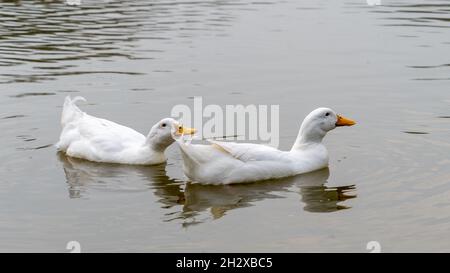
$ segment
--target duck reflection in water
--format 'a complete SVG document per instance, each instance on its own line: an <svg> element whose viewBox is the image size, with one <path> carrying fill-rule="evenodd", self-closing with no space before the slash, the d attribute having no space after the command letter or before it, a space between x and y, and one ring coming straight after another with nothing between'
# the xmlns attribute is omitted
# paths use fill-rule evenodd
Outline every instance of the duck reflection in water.
<svg viewBox="0 0 450 273"><path fill-rule="evenodd" d="M321 170L288 178L247 184L239 184L215 186L211 185L204 185L192 183L187 183L185 191L185 195L184 212L197 212L210 209L212 216L216 219L224 216L226 212L232 209L252 206L255 202L266 199L285 198L285 193L294 192L298 192L304 205L303 210L310 212L331 212L351 208L340 203L348 199L355 198L355 185L332 187L325 186L330 174L329 169L327 168Z"/></svg>
<svg viewBox="0 0 450 273"><path fill-rule="evenodd" d="M162 198L158 200L166 209L184 203L184 182L179 180L169 178L166 174L166 164L150 166L145 166L98 163L70 157L58 152L59 159L63 166L70 198L87 198L90 191L132 192L154 190L155 195Z"/></svg>
<svg viewBox="0 0 450 273"><path fill-rule="evenodd" d="M166 165L148 166L134 166L96 163L68 157L60 153L59 157L65 172L70 198L83 198L89 195L89 191L101 190L106 191L153 191L164 209L172 209L164 214L163 221L180 221L185 226L202 223L211 219L218 219L224 216L230 210L252 206L258 201L267 199L286 198L287 193L298 192L305 211L317 213L332 212L350 208L342 204L346 199L356 198L355 185L332 187L325 186L330 175L329 168L288 178L247 184L221 185L204 185L190 182L186 183L180 180L169 178L165 172Z"/></svg>

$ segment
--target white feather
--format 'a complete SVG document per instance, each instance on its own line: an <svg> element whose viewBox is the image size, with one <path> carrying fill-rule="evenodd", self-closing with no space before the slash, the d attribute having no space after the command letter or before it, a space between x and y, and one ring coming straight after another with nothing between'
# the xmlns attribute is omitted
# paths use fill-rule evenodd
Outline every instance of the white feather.
<svg viewBox="0 0 450 273"><path fill-rule="evenodd" d="M329 108L319 108L309 114L305 119L301 127L298 138L290 151L281 151L272 147L256 144L245 143L223 142L209 140L211 145L190 144L182 138L177 139L183 158L183 169L186 176L192 181L207 184L225 184L249 182L285 177L313 171L324 168L328 166L328 153L326 147L322 144L322 140L326 133L336 127L337 115Z"/></svg>
<svg viewBox="0 0 450 273"><path fill-rule="evenodd" d="M75 102L86 99L79 97L72 100L69 96L66 97L61 118L62 130L59 141L56 146L59 151L65 152L68 156L99 162L146 165L157 164L167 161L164 155L164 149L155 149L154 142L160 142L167 146L173 142L170 133L170 128L167 135L158 135L159 132L155 125L148 137L132 129L105 119L95 117L83 112L76 106ZM165 119L170 123L175 122L173 119Z"/></svg>

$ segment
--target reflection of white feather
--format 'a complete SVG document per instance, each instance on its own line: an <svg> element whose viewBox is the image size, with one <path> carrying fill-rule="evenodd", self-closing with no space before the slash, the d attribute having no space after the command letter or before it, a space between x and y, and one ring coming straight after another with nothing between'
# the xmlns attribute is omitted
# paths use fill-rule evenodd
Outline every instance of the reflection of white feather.
<svg viewBox="0 0 450 273"><path fill-rule="evenodd" d="M376 6L381 5L381 0L367 0L367 4L370 6Z"/></svg>
<svg viewBox="0 0 450 273"><path fill-rule="evenodd" d="M66 4L70 6L77 6L81 5L82 0L66 0Z"/></svg>
<svg viewBox="0 0 450 273"><path fill-rule="evenodd" d="M343 194L338 196L337 192L340 191L340 188L331 188L324 186L329 176L329 170L326 168L321 170L279 180L275 183L271 181L256 183L241 184L230 187L229 185L204 185L197 183L187 183L184 191L185 203L182 211L186 213L184 219L196 214L191 213L209 210L214 218L219 218L225 215L228 210L249 206L267 198L279 198L284 196L283 192L294 192L302 195L302 200L305 204L305 209L317 212L321 211L326 212L335 211L339 209L338 203L352 197ZM352 189L348 186L342 187Z"/></svg>

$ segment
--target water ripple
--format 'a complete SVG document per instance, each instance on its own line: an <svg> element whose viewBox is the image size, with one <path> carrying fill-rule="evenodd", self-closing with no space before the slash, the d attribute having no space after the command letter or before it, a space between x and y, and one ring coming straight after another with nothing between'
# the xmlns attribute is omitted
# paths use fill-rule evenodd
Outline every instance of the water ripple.
<svg viewBox="0 0 450 273"><path fill-rule="evenodd" d="M199 33L217 33L230 26L235 18L230 11L250 5L266 5L272 3L267 1L254 3L222 0L216 1L163 1L149 2L144 0L130 1L98 1L84 0L80 6L69 6L63 1L1 1L0 19L0 67L14 67L7 73L0 72L0 83L23 83L54 79L59 76L89 74L98 73L140 75L134 72L98 71L92 72L74 71L38 74L34 70L65 70L78 66L80 61L88 61L97 60L104 61L116 58L123 58L131 60L153 59L165 52L155 43L154 47L143 50L138 48L138 42L142 40L167 41L181 37L190 37ZM52 66L29 66L34 64L55 64ZM22 67L15 71L18 66Z"/></svg>

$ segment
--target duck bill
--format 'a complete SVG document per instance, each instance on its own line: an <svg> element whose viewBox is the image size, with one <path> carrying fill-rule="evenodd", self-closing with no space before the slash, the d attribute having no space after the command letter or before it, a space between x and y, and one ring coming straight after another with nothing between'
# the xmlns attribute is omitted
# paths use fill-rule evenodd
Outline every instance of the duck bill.
<svg viewBox="0 0 450 273"><path fill-rule="evenodd" d="M192 128L181 126L183 127L181 127L177 130L177 134L180 135L193 135L198 131L194 128Z"/></svg>
<svg viewBox="0 0 450 273"><path fill-rule="evenodd" d="M352 120L339 115L337 115L337 119L336 126L351 126L356 124L356 122Z"/></svg>

